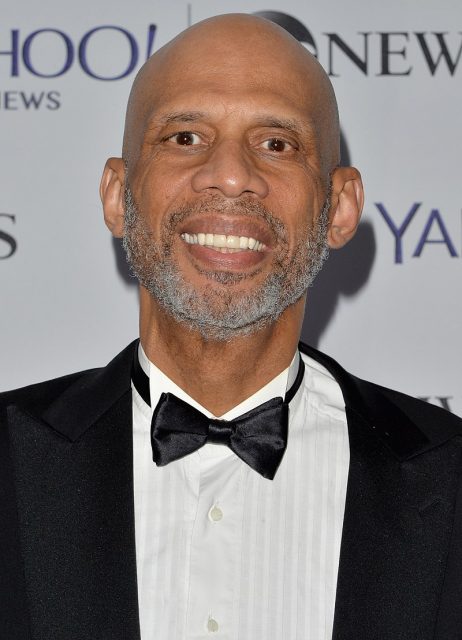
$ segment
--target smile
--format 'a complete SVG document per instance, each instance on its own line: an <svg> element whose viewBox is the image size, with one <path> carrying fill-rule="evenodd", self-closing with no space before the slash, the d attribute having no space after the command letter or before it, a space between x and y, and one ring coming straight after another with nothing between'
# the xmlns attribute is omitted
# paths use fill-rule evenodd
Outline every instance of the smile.
<svg viewBox="0 0 462 640"><path fill-rule="evenodd" d="M252 237L207 233L200 233L194 234L186 233L182 233L181 238L188 244L196 244L210 248L222 252L232 252L249 250L252 251L260 252L266 249L266 245Z"/></svg>

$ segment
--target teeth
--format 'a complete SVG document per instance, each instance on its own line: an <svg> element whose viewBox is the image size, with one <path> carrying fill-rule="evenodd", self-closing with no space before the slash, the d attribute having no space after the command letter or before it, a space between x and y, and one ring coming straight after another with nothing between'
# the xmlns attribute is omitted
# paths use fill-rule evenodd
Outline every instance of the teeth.
<svg viewBox="0 0 462 640"><path fill-rule="evenodd" d="M267 247L264 244L251 237L206 233L190 234L186 232L180 235L184 241L189 244L197 244L208 247L220 249L243 250L248 250L261 251Z"/></svg>
<svg viewBox="0 0 462 640"><path fill-rule="evenodd" d="M226 235L214 234L214 241L213 246L216 247L221 248L225 248L227 245L227 237Z"/></svg>
<svg viewBox="0 0 462 640"><path fill-rule="evenodd" d="M229 248L235 249L239 249L240 247L240 237L236 236L226 236L226 246Z"/></svg>

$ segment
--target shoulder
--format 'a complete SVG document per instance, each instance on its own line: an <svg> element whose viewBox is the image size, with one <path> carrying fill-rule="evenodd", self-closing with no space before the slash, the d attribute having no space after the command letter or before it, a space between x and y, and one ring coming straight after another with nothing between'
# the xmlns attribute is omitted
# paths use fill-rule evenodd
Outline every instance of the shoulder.
<svg viewBox="0 0 462 640"><path fill-rule="evenodd" d="M437 438L441 433L442 428L447 429L449 434L453 435L462 434L462 418L447 410L420 399L411 396L396 390L357 378L358 384L365 389L369 389L369 393L376 398L380 396L399 408L411 421L423 428L426 434L430 439Z"/></svg>
<svg viewBox="0 0 462 640"><path fill-rule="evenodd" d="M99 415L126 392L130 389L131 371L134 350L139 341L134 341L121 352L105 367L89 369L6 392L0 393L0 412L4 413L9 405L15 405L31 415L54 423L63 419L68 422L74 417L85 423Z"/></svg>
<svg viewBox="0 0 462 640"><path fill-rule="evenodd" d="M74 373L7 391L0 393L0 407L6 407L13 404L18 404L26 408L32 407L39 412L43 411L58 397L75 384L79 384L79 381L84 384L90 379L99 373L100 368L95 368Z"/></svg>
<svg viewBox="0 0 462 640"><path fill-rule="evenodd" d="M400 392L362 379L347 372L334 359L300 342L300 351L322 366L327 373L337 382L343 395L346 411L361 417L377 434L384 441L401 456L405 457L438 445L462 435L462 419L446 410Z"/></svg>

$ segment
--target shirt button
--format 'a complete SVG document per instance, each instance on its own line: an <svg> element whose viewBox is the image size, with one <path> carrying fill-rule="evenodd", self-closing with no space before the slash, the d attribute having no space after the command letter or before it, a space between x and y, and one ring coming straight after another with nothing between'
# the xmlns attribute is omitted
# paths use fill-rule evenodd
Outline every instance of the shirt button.
<svg viewBox="0 0 462 640"><path fill-rule="evenodd" d="M219 628L219 626L216 620L212 618L209 618L207 624L207 630L210 632L217 632Z"/></svg>
<svg viewBox="0 0 462 640"><path fill-rule="evenodd" d="M208 514L209 519L213 522L219 522L223 517L223 513L221 509L218 506L214 505L210 510Z"/></svg>

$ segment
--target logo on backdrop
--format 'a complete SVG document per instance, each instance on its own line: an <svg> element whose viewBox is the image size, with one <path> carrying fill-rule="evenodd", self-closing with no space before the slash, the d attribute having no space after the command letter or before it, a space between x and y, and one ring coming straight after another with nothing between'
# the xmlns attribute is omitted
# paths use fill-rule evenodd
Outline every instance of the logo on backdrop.
<svg viewBox="0 0 462 640"><path fill-rule="evenodd" d="M17 241L11 233L11 226L16 223L16 215L5 213L0 213L0 260L11 258L17 250Z"/></svg>
<svg viewBox="0 0 462 640"><path fill-rule="evenodd" d="M460 221L460 229L455 233L454 228L454 220L442 209L428 207L420 202L414 202L409 208L398 211L381 202L375 202L375 206L393 237L393 260L395 264L401 264L412 258L421 258L433 251L437 251L449 258L459 258L462 254L462 215Z"/></svg>
<svg viewBox="0 0 462 640"><path fill-rule="evenodd" d="M410 76L415 68L424 69L432 76L440 73L454 76L459 68L462 55L462 31L440 31L360 31L348 36L335 32L324 32L316 35L317 41L308 28L296 17L277 11L259 11L254 14L267 18L283 27L308 48L319 60L330 76L336 77L354 72L369 76L389 77L394 76Z"/></svg>
<svg viewBox="0 0 462 640"><path fill-rule="evenodd" d="M0 77L13 79L32 77L50 81L76 71L91 79L104 82L119 80L131 75L153 52L158 25L150 23L138 34L120 25L112 24L96 25L84 32L76 35L52 26L30 31L17 28L0 30ZM313 35L309 28L296 17L277 11L260 11L255 13L280 25L306 46L317 57L330 76L336 77L347 74L384 77L412 75L414 68L426 70L430 76L444 74L454 76L459 68L462 55L462 32L450 31L360 31L350 34L326 31ZM19 90L0 90L0 110L6 111L47 109L58 110L62 103L60 92L52 89L35 92ZM110 57L100 54L109 50L114 53Z"/></svg>
<svg viewBox="0 0 462 640"><path fill-rule="evenodd" d="M70 72L79 72L90 79L104 82L121 80L132 74L139 64L144 62L153 52L157 28L155 24L149 24L144 32L136 34L119 25L97 25L76 37L60 29L50 27L28 32L20 29L0 30L0 78L21 79L32 77L50 81L61 77ZM47 109L54 110L61 108L61 94L55 90L46 90L33 92L20 90L2 90L0 94L0 111ZM115 53L110 56L101 56L101 52L109 49Z"/></svg>

